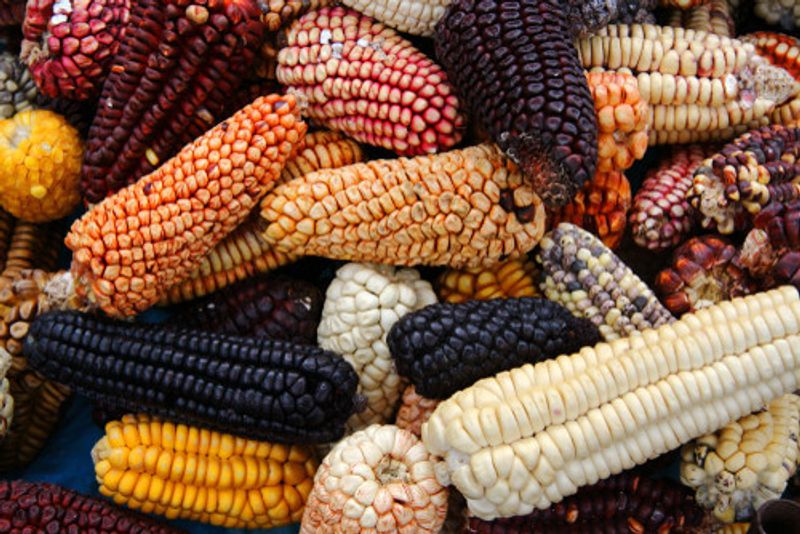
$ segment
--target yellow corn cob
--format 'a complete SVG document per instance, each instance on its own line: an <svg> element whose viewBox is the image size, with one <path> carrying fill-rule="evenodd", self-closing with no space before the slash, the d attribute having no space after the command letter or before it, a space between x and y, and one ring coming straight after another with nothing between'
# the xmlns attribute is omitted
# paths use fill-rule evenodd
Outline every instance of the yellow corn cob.
<svg viewBox="0 0 800 534"><path fill-rule="evenodd" d="M429 37L433 35L436 23L443 18L446 10L452 0L343 0L342 3L399 31L421 36Z"/></svg>
<svg viewBox="0 0 800 534"><path fill-rule="evenodd" d="M468 268L459 270L453 269L445 271L439 278L437 284L437 291L439 298L443 301L454 303L459 303L471 300L486 300L500 298L534 297L540 295L537 282L535 265L529 258L522 258L507 260L490 267Z"/></svg>
<svg viewBox="0 0 800 534"><path fill-rule="evenodd" d="M431 156L376 161L312 173L277 187L262 202L261 214L267 224L262 237L278 251L296 255L314 255L351 261L386 263L397 265L448 265L452 267L472 267L494 264L504 256L519 257L534 247L543 234L545 214L541 200L523 180L521 172L492 145L481 145Z"/></svg>
<svg viewBox="0 0 800 534"><path fill-rule="evenodd" d="M795 288L788 287L729 301L683 316L679 321L614 341L585 348L575 354L521 367L480 381L441 403L421 430L426 449L444 460L440 480L453 483L467 499L471 513L483 519L528 514L535 508L546 508L585 486L644 462L716 429L795 389L800 385L800 296Z"/></svg>
<svg viewBox="0 0 800 534"><path fill-rule="evenodd" d="M747 534L750 527L750 523L734 523L730 524L727 524L720 527L716 530L716 534Z"/></svg>
<svg viewBox="0 0 800 534"><path fill-rule="evenodd" d="M14 406L14 400L9 390L10 386L6 375L11 366L11 355L5 350L0 347L0 443L8 432L13 420Z"/></svg>
<svg viewBox="0 0 800 534"><path fill-rule="evenodd" d="M302 445L284 445L255 441L194 427L156 420L145 415L129 415L105 425L105 434L91 450L100 493L113 499L115 503L148 513L155 513L171 519L184 518L232 528L271 528L299 521L302 516L304 505L313 486L313 478L317 465L309 448Z"/></svg>

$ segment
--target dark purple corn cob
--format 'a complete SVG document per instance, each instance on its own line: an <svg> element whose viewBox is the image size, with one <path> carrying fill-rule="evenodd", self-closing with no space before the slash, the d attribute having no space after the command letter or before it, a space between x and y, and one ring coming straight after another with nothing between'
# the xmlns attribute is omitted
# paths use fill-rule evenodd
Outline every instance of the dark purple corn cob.
<svg viewBox="0 0 800 534"><path fill-rule="evenodd" d="M345 420L355 411L357 376L352 366L339 356L314 346L272 340L241 337L151 324L133 324L102 319L76 312L55 312L39 316L32 323L23 349L31 367L110 409L123 410L127 413L146 413L166 419L260 440L290 443L331 442L343 437Z"/></svg>
<svg viewBox="0 0 800 534"><path fill-rule="evenodd" d="M302 343L316 344L323 299L322 293L313 285L304 281L275 276L262 276L249 279L227 287L208 296L188 303L173 317L172 322L178 326L213 332L237 335L263 337L279 340L286 340Z"/></svg>
<svg viewBox="0 0 800 534"><path fill-rule="evenodd" d="M435 42L437 56L475 118L507 155L517 163L543 201L550 207L565 205L594 174L597 161L597 127L594 103L574 45L567 3L561 0L455 0L436 28Z"/></svg>
<svg viewBox="0 0 800 534"><path fill-rule="evenodd" d="M393 326L386 339L400 375L409 378L419 394L426 398L443 399L481 379L518 366L577 351L584 346L596 344L600 339L597 327L588 320L575 317L567 309L556 303L543 299L525 297L521 298L434 304L404 316Z"/></svg>
<svg viewBox="0 0 800 534"><path fill-rule="evenodd" d="M0 532L12 534L120 534L124 533L161 534L177 534L185 531L161 524L150 518L119 507L112 502L82 495L73 491L53 484L28 482L20 480L14 481L0 480Z"/></svg>
<svg viewBox="0 0 800 534"><path fill-rule="evenodd" d="M257 0L142 0L134 3L130 18L130 25L110 73L103 86L98 111L89 133L82 174L84 200L95 203L152 171L184 145L199 136L223 118L226 104L252 66L263 39L265 30Z"/></svg>

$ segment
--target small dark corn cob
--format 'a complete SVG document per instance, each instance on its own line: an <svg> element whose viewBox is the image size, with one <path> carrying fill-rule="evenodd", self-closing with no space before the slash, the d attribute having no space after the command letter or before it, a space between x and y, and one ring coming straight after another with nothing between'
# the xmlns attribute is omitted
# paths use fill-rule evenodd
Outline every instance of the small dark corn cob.
<svg viewBox="0 0 800 534"><path fill-rule="evenodd" d="M345 421L354 412L357 377L352 367L339 356L313 346L273 340L241 337L155 325L136 325L96 318L75 312L54 312L38 317L32 324L23 350L31 365L45 375L68 385L91 399L136 412L142 411L177 422L184 422L251 438L282 442L325 442L339 439L343 434Z"/></svg>
<svg viewBox="0 0 800 534"><path fill-rule="evenodd" d="M120 508L110 501L90 497L50 483L0 480L0 532L14 534L40 533L55 534L120 534L125 533L176 534L184 531L173 527L161 524L146 516Z"/></svg>
<svg viewBox="0 0 800 534"><path fill-rule="evenodd" d="M674 317L659 301L651 289L625 264L595 236L572 224L562 223L542 239L536 259L542 269L542 281L540 286L545 297L564 306L577 316L587 318L598 327L601 335L606 341L622 337L647 328L654 328L673 321Z"/></svg>
<svg viewBox="0 0 800 534"><path fill-rule="evenodd" d="M526 0L507 2L496 0L455 0L436 28L435 40L437 55L475 118L505 153L515 161L545 203L550 206L560 206L569 202L584 183L594 175L598 154L597 141L598 129L593 100L572 39L568 9L561 0Z"/></svg>
<svg viewBox="0 0 800 534"><path fill-rule="evenodd" d="M723 301L753 293L758 290L758 285L749 275L739 259L736 247L723 237L715 235L706 235L690 239L674 251L671 265L656 275L655 290L664 306L677 316L713 305Z"/></svg>
<svg viewBox="0 0 800 534"><path fill-rule="evenodd" d="M542 299L541 298L498 299L486 301L471 301L460 304L441 303L431 305L402 317L390 330L387 342L400 375L409 379L420 395L430 398L443 399L481 379L526 363L533 363L563 354L570 354L587 345L593 345L600 340L598 330L589 320L577 318L559 304Z"/></svg>
<svg viewBox="0 0 800 534"><path fill-rule="evenodd" d="M284 340L312 344L316 343L316 335L322 308L323 294L309 282L276 276L260 276L234 284L201 299L189 303L172 319L172 323L178 326L212 332L245 336L264 337L277 340Z"/></svg>
<svg viewBox="0 0 800 534"><path fill-rule="evenodd" d="M704 523L704 511L696 504L691 490L671 480L654 480L628 471L580 489L577 493L546 509L538 509L528 515L485 521L476 517L470 518L467 533L474 534L639 534L649 533L668 534L674 532L692 532Z"/></svg>
<svg viewBox="0 0 800 534"><path fill-rule="evenodd" d="M21 270L35 268L49 269L54 268L57 262L59 242L62 236L56 230L55 226L51 224L35 224L17 220L12 222L11 230L0 246L2 253L0 257L0 272L8 276L12 271L16 272Z"/></svg>
<svg viewBox="0 0 800 534"><path fill-rule="evenodd" d="M0 0L0 26L15 26L21 24L24 19L27 0Z"/></svg>

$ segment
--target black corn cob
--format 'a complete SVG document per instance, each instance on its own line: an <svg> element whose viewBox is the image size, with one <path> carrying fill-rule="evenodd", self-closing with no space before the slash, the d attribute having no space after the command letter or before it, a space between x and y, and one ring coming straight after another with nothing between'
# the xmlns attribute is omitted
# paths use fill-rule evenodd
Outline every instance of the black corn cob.
<svg viewBox="0 0 800 534"><path fill-rule="evenodd" d="M344 434L344 423L354 411L357 377L351 365L337 355L314 346L264 339L249 338L148 324L144 325L111 321L76 312L55 312L40 316L32 324L23 349L29 363L41 373L110 408L118 408L131 413L143 412L177 422L204 427L254 439L278 442L327 442L339 439Z"/></svg>
<svg viewBox="0 0 800 534"><path fill-rule="evenodd" d="M273 339L315 344L322 309L323 295L316 287L305 281L276 276L262 276L244 280L200 299L188 302L173 318L172 323L183 327L235 335L265 337Z"/></svg>
<svg viewBox="0 0 800 534"><path fill-rule="evenodd" d="M544 359L574 352L587 345L593 345L600 340L598 329L589 320L577 318L559 304L543 299L525 297L521 298L434 304L402 317L392 328L387 337L387 342L400 375L409 378L419 394L426 398L443 399L481 379L526 363L534 363Z"/></svg>
<svg viewBox="0 0 800 534"><path fill-rule="evenodd" d="M597 125L593 99L573 41L569 8L564 0L455 0L436 27L435 43L437 56L474 116L508 156L517 163L543 201L550 207L566 205L594 174L597 161Z"/></svg>
<svg viewBox="0 0 800 534"><path fill-rule="evenodd" d="M0 532L12 534L120 534L124 533L161 534L177 534L185 531L158 522L146 516L123 509L109 501L86 496L50 483L0 480Z"/></svg>

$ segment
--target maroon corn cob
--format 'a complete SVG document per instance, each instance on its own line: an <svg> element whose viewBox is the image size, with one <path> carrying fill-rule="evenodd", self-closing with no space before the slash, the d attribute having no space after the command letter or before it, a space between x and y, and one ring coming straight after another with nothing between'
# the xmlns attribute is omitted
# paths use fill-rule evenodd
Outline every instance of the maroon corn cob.
<svg viewBox="0 0 800 534"><path fill-rule="evenodd" d="M0 0L0 26L12 26L20 24L23 22L25 14L26 0Z"/></svg>
<svg viewBox="0 0 800 534"><path fill-rule="evenodd" d="M773 203L762 210L754 219L755 229L749 233L742 248L743 263L753 275L761 279L765 287L773 287L788 282L800 288L800 200L785 204Z"/></svg>
<svg viewBox="0 0 800 534"><path fill-rule="evenodd" d="M237 88L253 63L265 30L257 0L197 0L191 4L186 0L142 0L134 3L129 28L110 73L103 86L98 111L89 133L82 174L82 187L85 200L92 203L150 173L185 144L198 137L221 119L226 103Z"/></svg>

